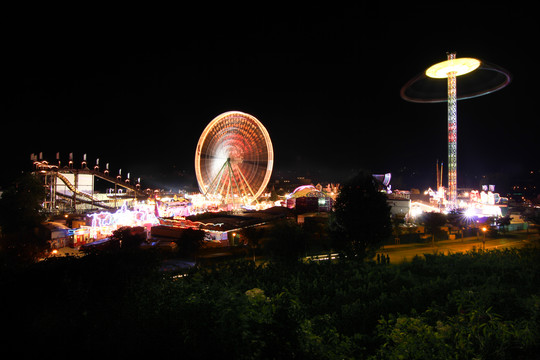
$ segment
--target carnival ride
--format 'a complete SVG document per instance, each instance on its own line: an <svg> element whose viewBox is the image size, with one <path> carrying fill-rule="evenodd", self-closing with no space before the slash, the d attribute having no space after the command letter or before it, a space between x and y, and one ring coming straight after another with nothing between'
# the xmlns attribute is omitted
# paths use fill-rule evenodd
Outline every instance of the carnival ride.
<svg viewBox="0 0 540 360"><path fill-rule="evenodd" d="M101 201L95 197L78 189L62 174L58 172L59 173L56 173L57 178L61 180L69 189L72 193L76 193L75 194L89 199L97 203L100 203ZM58 194L61 195L66 196L63 194Z"/></svg>
<svg viewBox="0 0 540 360"><path fill-rule="evenodd" d="M447 53L447 60L431 66L424 72L412 79L403 86L400 93L402 98L407 101L421 103L433 103L446 101L448 105L448 196L447 207L451 210L458 209L457 190L457 100L469 99L491 93L501 89L510 83L511 77L508 71L498 66L473 58L456 58L456 53ZM459 97L457 92L456 77L471 73L480 73L480 77L473 78L474 83L470 82L466 83L465 91L461 91ZM446 79L446 92L441 91L441 84L435 84L428 79Z"/></svg>
<svg viewBox="0 0 540 360"><path fill-rule="evenodd" d="M208 199L235 206L240 205L247 205L257 202L258 198L265 189L271 176L274 158L273 147L267 130L258 119L249 114L237 111L230 111L222 114L213 119L204 130L197 145L195 157L195 170L198 183L201 193Z"/></svg>
<svg viewBox="0 0 540 360"><path fill-rule="evenodd" d="M126 199L144 199L149 196L145 192L141 191L139 183L134 185L128 182L130 178L123 180L120 175L114 177L109 175L108 168L102 173L97 165L94 169L87 168L85 161L82 168L76 169L71 166L66 167L50 164L46 161L34 161L35 173L42 177L48 194L44 206L49 212L54 212L60 203L67 204L73 211L79 211L78 207L82 204L89 205L93 208L112 209L117 208L123 205ZM94 193L94 183L95 177L106 181L114 186L114 191L104 196L97 196L102 194ZM118 189L124 189L126 192L119 192ZM81 186L81 182L86 183Z"/></svg>

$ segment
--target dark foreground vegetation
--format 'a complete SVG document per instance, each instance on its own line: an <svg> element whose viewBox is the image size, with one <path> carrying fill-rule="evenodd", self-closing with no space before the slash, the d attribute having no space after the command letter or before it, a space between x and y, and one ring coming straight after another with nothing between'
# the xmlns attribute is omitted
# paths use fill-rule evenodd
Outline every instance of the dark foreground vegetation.
<svg viewBox="0 0 540 360"><path fill-rule="evenodd" d="M340 260L336 262L274 262L259 267L248 261L233 262L211 268L192 270L183 276L160 272L158 259L150 252L132 251L73 258L50 259L18 270L5 270L1 275L2 350L24 356L32 354L74 358L85 355L132 356L156 358L167 354L170 358L298 359L531 359L538 358L540 349L540 250L531 248L498 252L458 254L448 256L430 255L399 265L380 265L370 262Z"/></svg>

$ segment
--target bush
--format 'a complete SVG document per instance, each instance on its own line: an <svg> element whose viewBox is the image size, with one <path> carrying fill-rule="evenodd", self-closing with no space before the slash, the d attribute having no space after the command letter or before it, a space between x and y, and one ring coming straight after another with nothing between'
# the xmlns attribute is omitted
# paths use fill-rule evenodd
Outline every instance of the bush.
<svg viewBox="0 0 540 360"><path fill-rule="evenodd" d="M53 259L0 278L3 294L0 305L3 326L10 330L4 340L7 346L26 352L33 348L37 352L61 341L64 352L76 351L88 353L128 356L151 352L155 356L181 356L185 358L229 357L233 358L394 359L534 358L540 349L540 249L515 249L495 252L425 256L400 265L384 266L356 261L320 262L273 262L260 267L249 261L230 262L210 268L192 269L182 278L169 277L156 271L159 264L146 252L125 252L74 259Z"/></svg>
<svg viewBox="0 0 540 360"><path fill-rule="evenodd" d="M405 357L409 359L470 359L474 358L491 359L532 359L536 354L538 337L537 324L524 320L504 321L501 316L492 312L490 308L485 309L474 306L467 310L461 309L460 314L438 320L433 324L429 321L430 315L410 316L390 316L388 320L381 320L377 330L384 342L374 358L380 359L401 359ZM428 309L426 314L432 310Z"/></svg>

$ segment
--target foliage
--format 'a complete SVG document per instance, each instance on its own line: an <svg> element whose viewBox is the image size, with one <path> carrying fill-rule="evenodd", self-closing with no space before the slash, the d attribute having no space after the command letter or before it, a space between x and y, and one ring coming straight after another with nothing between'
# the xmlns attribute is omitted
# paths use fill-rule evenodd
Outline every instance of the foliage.
<svg viewBox="0 0 540 360"><path fill-rule="evenodd" d="M505 215L507 216L500 217L496 219L497 225L501 228L503 233L506 233L507 230L509 225L511 224L511 221L510 214Z"/></svg>
<svg viewBox="0 0 540 360"><path fill-rule="evenodd" d="M128 251L135 252L141 251L140 246L146 239L143 227L133 227L123 226L114 231L106 242L97 244L90 243L80 249L83 253L95 255L106 253L124 252Z"/></svg>
<svg viewBox="0 0 540 360"><path fill-rule="evenodd" d="M259 249L262 240L265 235L265 228L258 226L250 226L242 229L240 236L242 238L246 241L248 246L250 247L252 251L253 261L255 261L255 257L256 253Z"/></svg>
<svg viewBox="0 0 540 360"><path fill-rule="evenodd" d="M175 241L178 246L178 253L184 256L189 256L193 254L202 247L204 240L205 232L202 230L197 230L188 228L183 230L180 239Z"/></svg>
<svg viewBox="0 0 540 360"><path fill-rule="evenodd" d="M17 233L3 234L5 235L0 236L0 270L16 266L25 266L33 263L44 256L50 247L48 242L42 237L38 236L36 231L25 230Z"/></svg>
<svg viewBox="0 0 540 360"><path fill-rule="evenodd" d="M41 211L41 204L45 196L45 190L36 177L31 174L25 174L20 177L9 187L3 192L0 201L0 225L3 234L11 234L32 231L44 220L44 216Z"/></svg>
<svg viewBox="0 0 540 360"><path fill-rule="evenodd" d="M426 212L421 215L419 222L424 225L427 233L432 235L432 239L435 240L435 238L441 230L441 227L445 225L447 221L446 215L436 212Z"/></svg>
<svg viewBox="0 0 540 360"><path fill-rule="evenodd" d="M540 249L525 249L449 255L428 255L400 265L382 266L373 263L342 260L335 262L273 262L261 267L245 261L228 263L210 268L194 269L182 278L173 278L157 271L158 265L148 252L121 252L78 259L64 258L42 262L26 270L0 277L3 294L0 303L2 325L10 330L4 339L7 351L14 348L26 354L34 348L38 352L62 342L63 353L83 352L90 355L129 356L151 353L155 357L262 359L290 358L333 359L472 359L534 358L540 347Z"/></svg>
<svg viewBox="0 0 540 360"><path fill-rule="evenodd" d="M308 237L306 231L295 222L288 220L282 220L272 225L268 230L266 235L266 239L264 243L264 250L273 261L284 262L296 262L301 255L305 255Z"/></svg>
<svg viewBox="0 0 540 360"><path fill-rule="evenodd" d="M379 191L375 180L370 174L362 172L342 186L331 216L329 227L334 249L350 257L362 259L371 257L379 246L392 235L392 227L390 216L390 208L386 201L386 194Z"/></svg>
<svg viewBox="0 0 540 360"><path fill-rule="evenodd" d="M307 253L316 254L326 253L330 252L332 248L332 244L330 238L328 234L328 217L305 217L302 227L306 235L307 239Z"/></svg>
<svg viewBox="0 0 540 360"><path fill-rule="evenodd" d="M529 222L529 226L534 227L532 228L536 227L537 232L540 233L540 208L534 207L536 208L530 208L525 211L524 214L526 221Z"/></svg>
<svg viewBox="0 0 540 360"><path fill-rule="evenodd" d="M138 249L139 247L146 239L143 228L131 227L121 227L113 232L111 238L118 241L121 248L126 249Z"/></svg>
<svg viewBox="0 0 540 360"><path fill-rule="evenodd" d="M41 204L45 196L45 190L36 177L31 174L24 174L2 193L0 200L0 261L4 267L13 264L22 264L31 263L39 258L48 248L48 244L43 238L38 236L38 227L44 219Z"/></svg>
<svg viewBox="0 0 540 360"><path fill-rule="evenodd" d="M404 357L411 359L469 359L474 358L491 359L528 358L532 353L524 349L535 347L534 342L538 340L538 334L532 332L527 321L504 321L501 316L492 312L490 307L486 309L480 306L470 306L470 309L460 309L458 314L437 321L432 325L430 319L432 309L428 309L425 314L413 316L390 316L388 320L381 320L378 329L385 342L378 352L378 357L385 359L400 359Z"/></svg>

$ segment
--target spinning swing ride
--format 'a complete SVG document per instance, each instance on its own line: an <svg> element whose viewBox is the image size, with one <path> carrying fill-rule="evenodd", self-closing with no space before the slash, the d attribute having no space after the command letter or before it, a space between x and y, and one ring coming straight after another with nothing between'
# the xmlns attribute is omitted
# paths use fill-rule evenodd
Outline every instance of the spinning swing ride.
<svg viewBox="0 0 540 360"><path fill-rule="evenodd" d="M455 53L447 53L447 60L430 66L427 70L409 81L401 88L401 97L407 101L419 103L428 103L447 102L448 142L448 192L447 209L456 211L459 207L457 195L457 101L474 98L494 92L503 88L511 82L511 74L501 67L473 58L457 58ZM465 89L458 94L456 84L458 76L474 72L481 75L473 79L473 83L466 83ZM435 86L430 79L446 79L446 90Z"/></svg>

